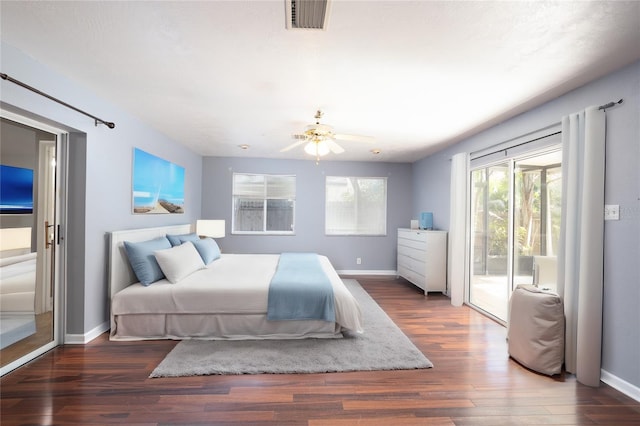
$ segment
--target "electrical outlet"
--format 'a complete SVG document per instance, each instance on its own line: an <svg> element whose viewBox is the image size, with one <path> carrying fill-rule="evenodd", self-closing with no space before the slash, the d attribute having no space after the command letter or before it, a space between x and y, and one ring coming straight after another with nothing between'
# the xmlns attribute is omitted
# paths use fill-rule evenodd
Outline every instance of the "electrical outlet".
<svg viewBox="0 0 640 426"><path fill-rule="evenodd" d="M362 262L362 260L359 256L356 260L356 262L359 266Z"/></svg>
<svg viewBox="0 0 640 426"><path fill-rule="evenodd" d="M610 220L619 220L619 205L605 205L604 208L604 219L605 221Z"/></svg>

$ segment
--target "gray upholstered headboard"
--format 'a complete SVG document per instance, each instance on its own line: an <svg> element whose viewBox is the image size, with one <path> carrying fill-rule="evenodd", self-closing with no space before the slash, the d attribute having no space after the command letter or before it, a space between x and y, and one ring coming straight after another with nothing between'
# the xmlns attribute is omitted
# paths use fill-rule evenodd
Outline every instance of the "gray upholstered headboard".
<svg viewBox="0 0 640 426"><path fill-rule="evenodd" d="M110 298L119 291L138 281L129 263L124 247L124 241L137 242L144 241L168 234L182 234L191 232L193 227L189 224L178 225L117 231L109 233L110 237L109 250L109 276L108 280L110 289Z"/></svg>

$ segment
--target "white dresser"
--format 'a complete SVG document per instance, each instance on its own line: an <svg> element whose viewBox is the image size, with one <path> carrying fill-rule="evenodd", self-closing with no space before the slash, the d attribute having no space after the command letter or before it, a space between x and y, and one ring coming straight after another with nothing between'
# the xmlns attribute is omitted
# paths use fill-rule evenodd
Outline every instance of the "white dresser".
<svg viewBox="0 0 640 426"><path fill-rule="evenodd" d="M427 292L446 292L447 253L447 232L408 229L400 228L398 232L397 251L397 274Z"/></svg>

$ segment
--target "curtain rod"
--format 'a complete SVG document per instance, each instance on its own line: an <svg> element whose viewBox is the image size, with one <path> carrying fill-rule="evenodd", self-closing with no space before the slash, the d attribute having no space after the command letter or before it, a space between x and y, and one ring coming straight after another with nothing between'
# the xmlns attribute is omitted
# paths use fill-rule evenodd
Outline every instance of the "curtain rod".
<svg viewBox="0 0 640 426"><path fill-rule="evenodd" d="M539 129L526 133L526 134L511 138L477 150L469 153L470 159L474 159L483 157L508 149L551 136L560 133L560 128L561 122L557 122ZM509 145L509 143L515 143L515 145ZM477 157L473 157L481 153L483 153Z"/></svg>
<svg viewBox="0 0 640 426"><path fill-rule="evenodd" d="M623 99L622 98L615 102L613 101L606 104L602 105L598 107L598 110L605 110L619 104L623 103Z"/></svg>
<svg viewBox="0 0 640 426"><path fill-rule="evenodd" d="M11 77L4 73L0 73L0 77L4 80L7 80L11 82L49 99L75 111L94 119L96 127L100 123L105 125L112 130L115 126L115 123L106 121L99 118L84 111L67 103L56 98L22 82Z"/></svg>
<svg viewBox="0 0 640 426"><path fill-rule="evenodd" d="M561 134L561 131L558 131L542 136L529 140L510 146L491 152L474 157L469 160L475 160L489 156L495 154L499 152L505 152L505 156L508 150L518 147L540 140L556 135ZM482 151L476 151L477 153Z"/></svg>
<svg viewBox="0 0 640 426"><path fill-rule="evenodd" d="M518 144L498 149L498 147L502 146L512 141L550 129L560 125L562 123L558 122L539 130L501 142L479 150L471 152L469 154L472 159L476 159L488 156L507 149L511 149L546 137L556 135L561 133L561 131L554 131L553 133L542 135L544 136L534 138ZM598 107L598 110L605 110L619 104L623 103L623 99L620 99L616 102L613 101ZM485 154L480 155L477 157L473 157L474 155L486 151L490 151Z"/></svg>

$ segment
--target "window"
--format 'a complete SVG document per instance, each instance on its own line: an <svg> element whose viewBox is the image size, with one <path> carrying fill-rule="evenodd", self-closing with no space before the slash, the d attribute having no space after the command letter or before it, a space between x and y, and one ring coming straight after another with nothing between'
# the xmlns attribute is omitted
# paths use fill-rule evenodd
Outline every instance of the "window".
<svg viewBox="0 0 640 426"><path fill-rule="evenodd" d="M386 235L386 222L387 178L336 177L328 176L326 179L325 230L326 235Z"/></svg>
<svg viewBox="0 0 640 426"><path fill-rule="evenodd" d="M294 220L296 181L295 176L285 175L266 175L233 173L233 206L232 233L269 234L294 234Z"/></svg>

